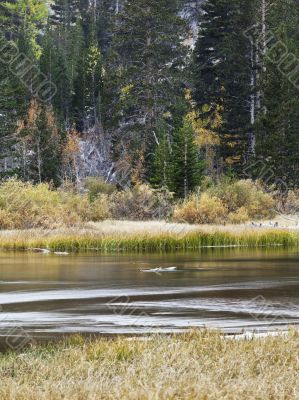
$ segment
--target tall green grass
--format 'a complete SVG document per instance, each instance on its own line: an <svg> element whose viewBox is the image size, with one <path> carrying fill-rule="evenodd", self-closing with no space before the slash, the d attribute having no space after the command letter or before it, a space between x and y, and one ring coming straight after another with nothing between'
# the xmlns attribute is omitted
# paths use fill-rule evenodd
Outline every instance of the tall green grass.
<svg viewBox="0 0 299 400"><path fill-rule="evenodd" d="M237 233L216 231L214 232L199 232L189 233L182 236L171 234L162 234L122 236L118 235L106 237L95 233L56 235L44 237L32 237L27 238L21 235L7 238L0 236L0 248L8 250L24 250L32 248L46 248L56 251L83 251L92 250L109 253L116 252L167 252L195 250L206 247L245 247L249 248L281 246L282 247L296 247L299 243L299 233L284 231L269 230L265 231L245 231Z"/></svg>

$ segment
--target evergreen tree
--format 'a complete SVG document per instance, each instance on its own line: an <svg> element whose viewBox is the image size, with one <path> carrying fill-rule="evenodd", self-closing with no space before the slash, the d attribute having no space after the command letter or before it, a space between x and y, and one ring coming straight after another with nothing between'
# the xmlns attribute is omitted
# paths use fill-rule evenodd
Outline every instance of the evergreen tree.
<svg viewBox="0 0 299 400"><path fill-rule="evenodd" d="M80 0L55 0L51 5L53 12L51 16L50 20L53 25L57 25L58 29L62 32L67 30L72 26L70 25L75 24L78 17L80 9Z"/></svg>
<svg viewBox="0 0 299 400"><path fill-rule="evenodd" d="M59 181L64 138L76 132L75 146L69 146L72 157L78 149L81 137L92 146L98 146L94 153L102 157L100 142L107 156L110 150L116 171L110 169L110 175L116 176L119 164L127 176L131 164L131 182L148 181L155 187L166 187L183 197L197 186L203 170L198 155L205 160L205 173L216 179L223 172L241 175L243 165L262 165L268 172L250 170L253 177L261 177L270 182L281 181L289 187L298 187L299 143L298 134L299 120L298 69L299 49L298 5L292 0L199 0L190 2L186 0L55 0L48 2L41 0L8 0L0 3L1 47L12 40L25 64L19 62L17 71L3 59L0 63L0 173L4 176L18 172L25 179ZM39 103L36 88L46 77L53 86L51 99L47 105ZM192 58L191 48L186 46L194 36L194 18L197 13L199 32ZM75 175L78 182L80 173L76 163Z"/></svg>
<svg viewBox="0 0 299 400"><path fill-rule="evenodd" d="M299 125L299 81L298 76L299 54L298 48L299 38L298 18L299 14L298 5L285 0L278 2L274 2L268 10L266 22L267 26L267 45L263 60L262 90L263 96L262 101L264 108L258 118L256 130L256 154L257 160L262 160L264 171L254 171L257 178L263 173L263 178L270 183L276 183L283 188L287 187L298 187L299 181L298 175L299 171L299 137L298 133Z"/></svg>
<svg viewBox="0 0 299 400"><path fill-rule="evenodd" d="M81 71L85 46L85 42L80 11L80 4L79 0L57 0L52 4L53 14L49 21L48 28L43 39L43 54L41 58L41 69L44 74L50 78L52 82L56 85L57 93L53 101L55 111L68 130L72 126L74 117L74 111L72 107L72 103L75 89L75 85Z"/></svg>
<svg viewBox="0 0 299 400"><path fill-rule="evenodd" d="M66 63L66 60L63 48L57 45L55 37L51 31L47 30L43 38L43 53L40 60L40 68L44 75L48 77L49 81L53 83L56 89L55 94L52 98L51 102L59 119L65 126L69 120L69 118L71 111L71 84Z"/></svg>
<svg viewBox="0 0 299 400"><path fill-rule="evenodd" d="M116 21L109 66L107 90L111 95L110 102L112 106L108 113L108 117L113 124L115 146L114 153L118 158L126 158L128 154L134 164L134 158L138 160L151 150L155 142L154 130L156 122L166 113L173 113L177 102L183 95L184 80L182 70L186 62L186 50L182 43L186 35L186 26L184 22L178 15L178 4L172 0L133 0L126 3ZM147 167L143 165L140 178L145 179L148 174Z"/></svg>
<svg viewBox="0 0 299 400"><path fill-rule="evenodd" d="M1 90L0 103L0 127L1 153L0 158L2 159L1 166L2 175L8 175L17 173L20 162L18 158L18 152L20 124L26 114L31 98L35 95L34 84L38 87L39 83L38 78L38 70L36 66L41 53L41 48L38 42L39 35L39 31L46 21L47 9L43 1L37 0L33 1L17 0L6 2L1 4L0 13L0 23L2 35L0 41L2 49L6 48L0 62L0 86ZM9 61L6 59L7 47L10 44L15 50ZM19 55L18 64L14 64L12 60Z"/></svg>
<svg viewBox="0 0 299 400"><path fill-rule="evenodd" d="M19 133L20 137L19 148L20 157L22 157L22 169L21 173L24 180L31 180L40 183L44 181L51 182L59 184L60 180L61 162L64 138L62 133L58 128L54 114L50 107L39 104L36 100L32 100L27 115L22 124L22 128Z"/></svg>
<svg viewBox="0 0 299 400"><path fill-rule="evenodd" d="M223 122L218 132L221 143L218 158L222 158L227 166L233 165L236 170L243 164L246 155L250 125L251 67L250 53L251 49L249 42L243 32L253 24L254 1L240 0L207 0L202 7L203 11L199 23L199 36L195 47L193 67L195 88L193 96L204 119L215 113L217 109L221 108Z"/></svg>
<svg viewBox="0 0 299 400"><path fill-rule="evenodd" d="M74 82L74 89L73 104L75 116L76 126L79 131L86 131L93 127L102 130L102 116L103 78L102 74L103 70L103 62L100 48L99 47L97 36L96 21L92 20L89 27L89 36L86 40L84 49L81 54L77 77Z"/></svg>
<svg viewBox="0 0 299 400"><path fill-rule="evenodd" d="M115 21L117 16L122 9L124 4L125 0L92 0L90 9L89 18L89 26L93 25L96 29L96 34L99 46L102 52L105 56L107 54L110 48L113 37L113 33Z"/></svg>
<svg viewBox="0 0 299 400"><path fill-rule="evenodd" d="M38 38L39 32L46 22L48 14L47 6L43 0L17 0L13 2L12 1L3 3L2 8L7 21L14 19L19 22L14 27L18 33L17 40L19 45L28 57L38 59L41 54L41 49L38 43Z"/></svg>
<svg viewBox="0 0 299 400"><path fill-rule="evenodd" d="M149 182L156 188L162 188L160 187L168 188L171 186L172 170L171 145L170 141L171 139L169 133L169 127L166 121L164 119L158 121L155 129L156 139L156 146L154 149L154 153L150 154L151 162L150 177Z"/></svg>
<svg viewBox="0 0 299 400"><path fill-rule="evenodd" d="M17 172L17 164L15 159L16 155L16 146L18 142L18 123L24 116L26 112L26 103L24 103L24 99L26 96L26 90L11 72L7 66L0 62L0 129L0 165L1 175L4 176L13 174Z"/></svg>
<svg viewBox="0 0 299 400"><path fill-rule="evenodd" d="M202 178L203 168L203 163L200 161L198 148L195 142L195 136L191 121L185 117L182 128L176 130L174 135L172 149L171 161L172 166L171 189L176 195L178 197L186 198L190 192L194 191L199 185Z"/></svg>

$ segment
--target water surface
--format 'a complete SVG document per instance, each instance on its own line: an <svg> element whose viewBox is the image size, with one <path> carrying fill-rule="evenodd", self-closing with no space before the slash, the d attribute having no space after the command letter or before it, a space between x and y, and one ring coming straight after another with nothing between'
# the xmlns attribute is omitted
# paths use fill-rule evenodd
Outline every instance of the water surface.
<svg viewBox="0 0 299 400"><path fill-rule="evenodd" d="M142 334L150 332L179 332L192 327L202 327L219 328L228 333L247 331L267 332L286 328L290 325L299 325L299 252L295 251L277 249L252 251L235 249L227 250L222 249L186 254L113 255L85 254L63 256L23 253L0 253L0 302L2 309L0 315L0 337L16 337L25 335L42 338L55 338L68 333L111 334ZM146 271L159 267L163 269L157 272ZM162 270L172 266L174 270Z"/></svg>

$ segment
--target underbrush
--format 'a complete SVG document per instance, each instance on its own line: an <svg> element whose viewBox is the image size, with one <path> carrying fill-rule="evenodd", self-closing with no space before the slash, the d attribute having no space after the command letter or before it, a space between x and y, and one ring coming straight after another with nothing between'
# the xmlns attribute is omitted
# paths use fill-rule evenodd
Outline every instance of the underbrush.
<svg viewBox="0 0 299 400"><path fill-rule="evenodd" d="M55 189L45 183L34 185L29 182L22 182L16 179L10 179L0 184L0 229L10 229L53 228L79 226L89 221L100 221L113 218L135 220L160 219L168 217L172 212L171 195L165 190L154 190L145 185L139 185L121 192L117 190L114 185L105 183L102 179L90 178L85 183L85 187L79 192L71 185L66 184L59 189Z"/></svg>
<svg viewBox="0 0 299 400"><path fill-rule="evenodd" d="M85 221L103 219L109 217L110 215L107 199L104 195L99 196L94 202L90 202L87 194L82 195L71 191L65 191L64 189L54 190L47 184L34 185L28 182L22 182L15 179L11 179L0 184L0 229L27 229L40 227L45 228L56 228L65 226L68 227L81 224Z"/></svg>
<svg viewBox="0 0 299 400"><path fill-rule="evenodd" d="M275 206L274 196L266 190L260 183L249 180L231 181L225 179L216 185L213 185L201 193L192 195L184 201L176 205L173 217L175 221L192 223L207 224L231 223L236 224L243 223L248 221L268 218L272 218L275 214L274 210Z"/></svg>
<svg viewBox="0 0 299 400"><path fill-rule="evenodd" d="M234 181L223 179L220 183L207 185L195 194L191 194L186 200L174 202L172 193L164 189L153 189L144 184L138 184L121 192L113 184L107 183L101 178L88 178L83 186L78 189L73 184L66 184L56 189L45 183L35 185L29 182L23 182L13 178L0 183L0 229L27 229L36 228L53 229L67 227L81 227L87 222L95 222L109 219L139 221L156 220L165 220L193 224L239 224L254 220L272 218L276 211L297 212L299 208L299 191L289 192L287 196L282 197L264 187L260 183L249 180Z"/></svg>

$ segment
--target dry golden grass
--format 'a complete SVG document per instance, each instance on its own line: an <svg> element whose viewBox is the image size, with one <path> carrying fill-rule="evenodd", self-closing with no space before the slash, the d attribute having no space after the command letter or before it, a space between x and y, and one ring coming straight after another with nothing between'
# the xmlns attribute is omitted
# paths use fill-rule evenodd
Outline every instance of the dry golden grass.
<svg viewBox="0 0 299 400"><path fill-rule="evenodd" d="M21 354L8 354L0 357L0 398L4 400L98 400L102 399L121 400L161 400L181 399L186 400L196 399L203 400L297 400L299 396L299 333L291 332L285 336L270 337L248 340L234 340L223 338L220 334L206 331L195 331L184 335L168 337L163 336L145 340L119 338L115 340L101 339L86 341L79 337L54 345L38 346Z"/></svg>
<svg viewBox="0 0 299 400"><path fill-rule="evenodd" d="M129 235L143 233L151 234L172 233L184 233L184 234L197 231L211 232L218 231L231 232L229 233L248 231L260 231L260 227L253 227L251 222L239 224L194 224L159 221L137 221L115 220L105 220L107 221L95 222L86 224L86 228L95 231L97 231L107 236L120 234ZM265 220L256 222L256 225L262 224L262 229L271 229L270 223L273 225L277 222L280 229L295 230L299 230L299 217L295 216L287 216L281 215L271 220Z"/></svg>
<svg viewBox="0 0 299 400"><path fill-rule="evenodd" d="M26 238L31 239L39 237L65 236L91 234L103 237L130 237L136 235L157 235L164 234L183 235L200 231L205 233L222 232L232 233L257 232L257 233L274 229L268 224L271 222L273 226L276 221L279 225L279 229L294 231L299 231L299 220L295 217L280 216L270 221L264 221L256 223L257 227L252 227L252 223L240 224L218 224L201 224L174 223L163 221L138 221L116 220L106 220L99 222L90 222L80 226L67 228L49 229L40 228L36 229L14 230L0 230L0 238ZM262 223L262 228L258 227L259 223Z"/></svg>

